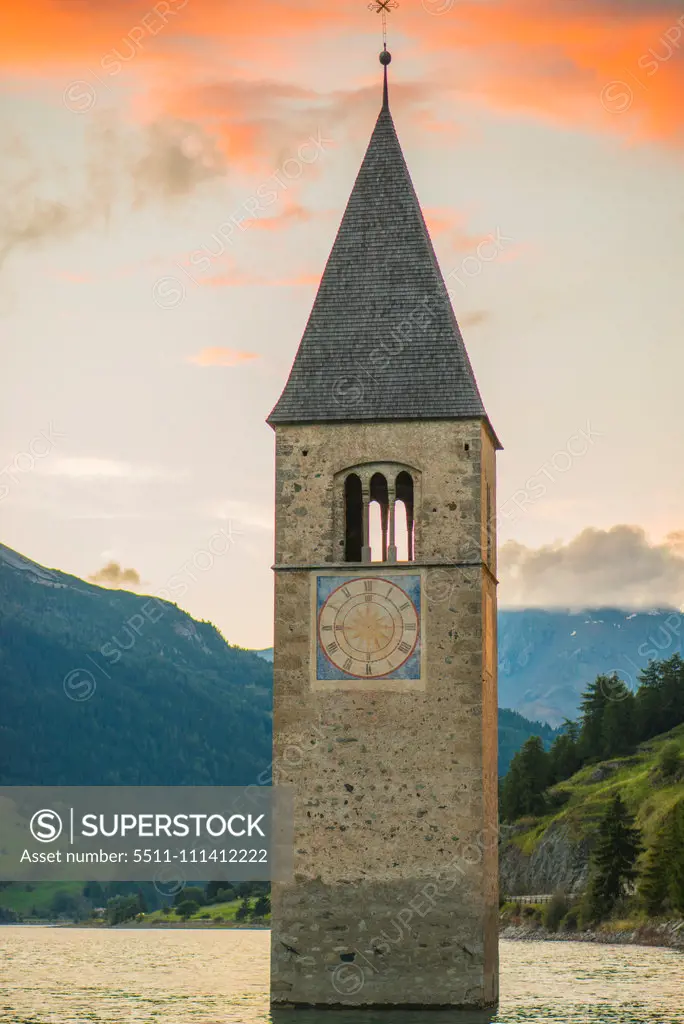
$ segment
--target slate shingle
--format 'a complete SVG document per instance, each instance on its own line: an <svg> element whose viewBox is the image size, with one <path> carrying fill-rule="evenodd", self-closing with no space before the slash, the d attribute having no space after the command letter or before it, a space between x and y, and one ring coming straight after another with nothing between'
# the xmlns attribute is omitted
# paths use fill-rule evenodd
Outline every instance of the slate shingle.
<svg viewBox="0 0 684 1024"><path fill-rule="evenodd" d="M331 252L286 387L267 421L272 425L300 422L478 418L488 420L388 107L385 102L379 116Z"/></svg>

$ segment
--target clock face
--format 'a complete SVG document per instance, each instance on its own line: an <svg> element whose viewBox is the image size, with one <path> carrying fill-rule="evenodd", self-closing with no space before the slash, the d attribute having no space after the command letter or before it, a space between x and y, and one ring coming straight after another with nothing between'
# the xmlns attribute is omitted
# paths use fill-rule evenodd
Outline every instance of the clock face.
<svg viewBox="0 0 684 1024"><path fill-rule="evenodd" d="M404 588L395 579L373 576L343 578L319 604L318 625L319 650L332 667L347 676L370 679L391 675L401 669L413 656L419 641L420 623L418 602L410 595L417 582L415 576L408 580L414 586Z"/></svg>

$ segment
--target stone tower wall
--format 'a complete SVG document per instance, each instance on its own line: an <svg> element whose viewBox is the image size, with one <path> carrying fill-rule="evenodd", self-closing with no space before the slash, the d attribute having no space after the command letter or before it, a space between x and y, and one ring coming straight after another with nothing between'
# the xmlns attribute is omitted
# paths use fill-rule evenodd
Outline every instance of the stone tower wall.
<svg viewBox="0 0 684 1024"><path fill-rule="evenodd" d="M494 487L494 451L489 434L478 420L279 426L276 431L276 523L274 781L295 788L295 881L273 885L272 999L283 1004L406 1006L480 1006L493 1004L497 997L496 734L496 602L494 566L482 563L487 540L483 497L486 480ZM317 571L383 575L388 565L352 566L342 563L333 521L335 473L365 461L402 463L420 471L421 493L416 509L416 562L392 565L392 572L421 573L424 661L420 688L383 690L371 681L358 688L314 689L312 659L312 589Z"/></svg>

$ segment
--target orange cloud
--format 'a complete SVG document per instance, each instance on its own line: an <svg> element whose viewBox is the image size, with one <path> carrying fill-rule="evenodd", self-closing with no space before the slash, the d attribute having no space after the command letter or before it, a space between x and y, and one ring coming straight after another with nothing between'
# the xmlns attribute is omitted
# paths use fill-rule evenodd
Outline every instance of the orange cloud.
<svg viewBox="0 0 684 1024"><path fill-rule="evenodd" d="M194 356L189 357L188 362L203 367L215 366L226 367L234 367L261 358L255 353L238 351L222 347L210 347L202 350Z"/></svg>
<svg viewBox="0 0 684 1024"><path fill-rule="evenodd" d="M319 285L321 278L321 274L307 273L303 273L290 278L275 279L263 283L279 287L298 287L302 286Z"/></svg>
<svg viewBox="0 0 684 1024"><path fill-rule="evenodd" d="M425 20L422 30L412 21L426 51L443 54L455 70L450 80L502 110L545 116L561 123L601 130L611 129L630 138L672 141L681 139L684 129L684 112L680 100L684 83L684 19L681 4L664 0L572 0L492 0L486 3L463 0L442 16ZM453 62L453 49L471 51L473 61Z"/></svg>
<svg viewBox="0 0 684 1024"><path fill-rule="evenodd" d="M54 271L54 276L61 280L77 284L92 282L93 278L92 273L86 272L78 272L63 270Z"/></svg>
<svg viewBox="0 0 684 1024"><path fill-rule="evenodd" d="M462 328L473 328L489 320L490 316L488 312L481 310L476 310L460 314L458 318L459 326Z"/></svg>
<svg viewBox="0 0 684 1024"><path fill-rule="evenodd" d="M476 249L479 244L484 241L485 236L479 236L468 233L464 226L464 216L450 208L427 207L424 211L425 221L432 238L438 238L443 235L452 249L462 252L470 252Z"/></svg>
<svg viewBox="0 0 684 1024"><path fill-rule="evenodd" d="M282 230L294 223L302 223L310 221L313 215L310 210L293 200L285 201L284 209L275 216L260 218L253 218L245 221L241 226L245 228L272 231Z"/></svg>
<svg viewBox="0 0 684 1024"><path fill-rule="evenodd" d="M349 29L377 40L377 19L350 5L322 4L313 0L266 0L256 5L237 0L155 0L143 9L137 0L27 0L3 4L0 13L0 63L6 72L41 76L70 73L78 88L64 100L81 112L120 85L142 121L164 115L200 123L219 143L221 151L232 162L252 169L290 154L322 116L328 127L348 121L364 90L329 96L323 105L314 91L272 80L248 79L257 72L284 79L306 56L324 33L329 39ZM461 0L451 3L427 1L403 8L392 19L409 44L426 55L438 88L455 88L508 113L541 117L584 129L615 132L628 138L679 141L684 131L684 108L679 101L684 85L684 16L679 0ZM423 129L451 131L430 113L419 111ZM395 82L393 95L396 104L402 91L419 87ZM226 81L231 66L236 77Z"/></svg>
<svg viewBox="0 0 684 1024"><path fill-rule="evenodd" d="M188 56L194 51L198 40L231 43L238 54L247 39L262 40L298 37L344 19L344 12L304 0L291 0L286 4L273 0L263 0L258 4L247 4L239 0L150 0L149 4L141 5L138 0L115 0L84 4L77 0L25 0L20 4L3 4L0 10L0 59L5 69L44 70L79 61L96 62L107 74L117 62L124 63L140 54L152 59L164 49L180 58L179 41L186 44Z"/></svg>
<svg viewBox="0 0 684 1024"><path fill-rule="evenodd" d="M204 278L197 282L200 286L215 287L246 287L250 286L271 287L296 287L320 284L321 274L304 273L286 278L271 279L256 275L250 275L233 272L235 273L220 274Z"/></svg>

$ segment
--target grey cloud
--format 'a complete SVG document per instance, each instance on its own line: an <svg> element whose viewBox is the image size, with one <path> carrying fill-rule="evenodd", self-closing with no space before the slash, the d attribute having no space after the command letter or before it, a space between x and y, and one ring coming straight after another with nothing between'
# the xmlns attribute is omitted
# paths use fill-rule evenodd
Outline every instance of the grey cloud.
<svg viewBox="0 0 684 1024"><path fill-rule="evenodd" d="M82 166L65 168L52 163L49 172L39 168L20 139L13 139L11 148L0 155L0 267L11 253L99 225L104 227L116 212L184 198L206 183L229 174L229 158L217 142L217 134L205 130L200 119L219 127L227 142L227 154L237 145L234 155L238 160L254 156L278 169L314 133L321 130L326 137L337 128L347 130L367 121L380 104L380 79L372 87L324 94L273 81L226 81L184 91L184 104L197 113L197 120L185 120L167 116L139 128L122 125L112 112L91 113L85 136L85 159ZM429 96L430 86L420 83L397 83L393 88L394 105L417 111Z"/></svg>
<svg viewBox="0 0 684 1024"><path fill-rule="evenodd" d="M113 118L105 115L90 126L85 139L86 158L77 176L56 165L49 174L35 165L26 150L14 149L11 159L3 159L0 183L0 266L15 251L79 232L97 225L105 226L116 211L176 200L188 195L204 182L226 175L226 161L214 142L200 126L192 122L169 118L159 120L139 129L125 128Z"/></svg>
<svg viewBox="0 0 684 1024"><path fill-rule="evenodd" d="M651 544L642 528L630 525L617 525L608 530L588 528L566 544L549 545L534 549L511 540L502 546L499 558L499 573L501 581L500 603L509 606L578 608L604 606L631 608L678 606L684 601L684 530L669 535L663 544Z"/></svg>

